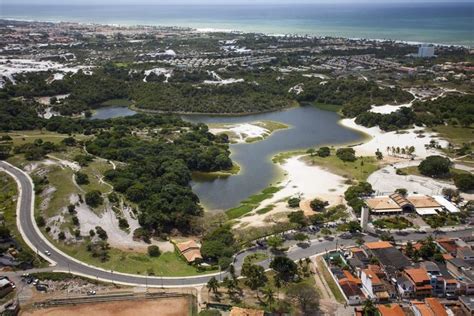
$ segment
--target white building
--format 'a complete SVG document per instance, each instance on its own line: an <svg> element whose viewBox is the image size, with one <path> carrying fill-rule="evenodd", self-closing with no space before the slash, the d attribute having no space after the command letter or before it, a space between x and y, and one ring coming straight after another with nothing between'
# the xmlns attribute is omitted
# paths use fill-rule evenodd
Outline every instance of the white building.
<svg viewBox="0 0 474 316"><path fill-rule="evenodd" d="M434 51L435 53L434 47L433 45L429 45L423 44L418 49L418 57L425 58L429 58L434 57Z"/></svg>

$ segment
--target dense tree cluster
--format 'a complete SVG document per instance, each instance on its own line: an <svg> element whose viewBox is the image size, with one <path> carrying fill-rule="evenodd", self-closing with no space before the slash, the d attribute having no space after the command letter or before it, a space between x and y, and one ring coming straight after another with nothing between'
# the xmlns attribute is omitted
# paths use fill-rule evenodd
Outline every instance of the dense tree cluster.
<svg viewBox="0 0 474 316"><path fill-rule="evenodd" d="M415 113L411 109L407 107L402 107L396 111L389 114L385 114L370 112L365 112L358 115L355 122L360 125L367 127L379 126L382 130L387 131L391 131L401 129L405 129L411 127L417 120Z"/></svg>
<svg viewBox="0 0 474 316"><path fill-rule="evenodd" d="M371 184L367 182L361 182L356 185L351 186L345 191L344 196L349 206L351 206L355 212L359 214L361 212L361 208L365 205L364 201L361 199L364 197L369 196L374 193Z"/></svg>
<svg viewBox="0 0 474 316"><path fill-rule="evenodd" d="M205 235L202 240L201 255L202 253L203 258L214 263L229 262L229 260L237 249L237 246L232 232L230 226L222 226L213 230Z"/></svg>
<svg viewBox="0 0 474 316"><path fill-rule="evenodd" d="M192 171L214 171L230 169L232 165L227 144L217 143L220 139L209 132L207 126L201 124L192 126L189 130L177 131L166 137L146 139L137 136L125 125L116 124L114 128L101 132L90 142L86 145L88 152L106 159L121 161L127 163L125 167L105 172L106 179L112 183L115 190L125 195L130 201L138 203L140 211L139 216L139 221L141 225L152 231L159 232L170 232L174 227L183 232L189 232L191 228L191 219L202 214L198 198L192 191L189 184Z"/></svg>
<svg viewBox="0 0 474 316"><path fill-rule="evenodd" d="M418 169L420 173L426 176L433 177L440 177L448 175L450 171L451 161L447 158L437 155L432 155L434 156L429 156L425 159L419 164Z"/></svg>
<svg viewBox="0 0 474 316"><path fill-rule="evenodd" d="M394 104L398 104L412 100L412 95L398 87L391 88L387 87L382 88L372 81L363 81L355 79L340 79L328 81L323 84L318 81L312 81L305 84L304 91L297 97L298 101L305 102L314 102L328 104L338 105L342 106L342 111L345 116L350 117L355 117L360 114L369 110L371 105Z"/></svg>
<svg viewBox="0 0 474 316"><path fill-rule="evenodd" d="M474 94L448 94L447 96L424 102L418 101L413 103L413 109L417 115L418 119L423 123L429 126L448 123L461 125L467 127L474 123Z"/></svg>

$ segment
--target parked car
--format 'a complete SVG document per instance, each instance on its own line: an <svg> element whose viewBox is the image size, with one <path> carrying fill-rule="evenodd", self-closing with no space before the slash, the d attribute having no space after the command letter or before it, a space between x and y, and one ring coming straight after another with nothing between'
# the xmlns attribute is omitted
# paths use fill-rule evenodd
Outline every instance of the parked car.
<svg viewBox="0 0 474 316"><path fill-rule="evenodd" d="M51 255L50 251L46 250L44 252L47 256L51 256Z"/></svg>

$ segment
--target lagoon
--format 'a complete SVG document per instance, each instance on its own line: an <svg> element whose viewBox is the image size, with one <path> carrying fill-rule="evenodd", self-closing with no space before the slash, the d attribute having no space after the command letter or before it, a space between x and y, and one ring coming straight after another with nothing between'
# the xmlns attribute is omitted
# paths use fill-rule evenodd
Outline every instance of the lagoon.
<svg viewBox="0 0 474 316"><path fill-rule="evenodd" d="M280 170L276 164L272 163L271 158L277 153L331 144L355 143L362 140L363 136L354 130L348 129L338 124L340 118L337 113L321 110L312 106L302 106L282 111L242 116L185 115L181 118L194 123L223 123L232 124L247 123L262 120L267 120L281 122L291 127L287 129L277 131L264 140L253 143L234 144L230 145L232 159L241 166L241 172L237 175L214 178L195 178L191 184L194 192L198 195L202 203L207 210L224 210L234 207L251 195L259 192L270 185L277 185L280 174ZM112 117L132 115L137 113L125 107L108 107L98 109L94 114L93 118L99 118L103 119Z"/></svg>

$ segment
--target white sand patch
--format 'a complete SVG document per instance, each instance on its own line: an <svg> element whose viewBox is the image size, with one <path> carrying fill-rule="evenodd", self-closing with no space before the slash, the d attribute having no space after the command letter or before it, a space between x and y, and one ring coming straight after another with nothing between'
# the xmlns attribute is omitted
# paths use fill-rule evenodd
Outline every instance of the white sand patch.
<svg viewBox="0 0 474 316"><path fill-rule="evenodd" d="M81 169L80 165L76 162L58 158L54 156L50 155L48 156L53 159L58 161L61 166L65 168L69 168L73 170L75 172L79 171Z"/></svg>
<svg viewBox="0 0 474 316"><path fill-rule="evenodd" d="M232 136L235 135L231 140L238 143L245 143L247 139L258 138L264 138L271 134L270 130L263 127L256 125L259 123L257 122L253 123L249 123L235 124L224 125L223 127L215 128L210 128L209 132L216 134L224 133L229 132Z"/></svg>
<svg viewBox="0 0 474 316"><path fill-rule="evenodd" d="M372 108L368 111L375 113L385 114L389 114L397 111L403 107L412 107L414 101L418 99L417 95L412 91L410 89L408 92L412 94L414 98L408 103L397 105L393 105L389 104L378 106L372 106Z"/></svg>
<svg viewBox="0 0 474 316"><path fill-rule="evenodd" d="M331 206L343 203L343 193L349 187L345 183L345 178L334 174L317 165L309 165L301 159L301 156L296 156L289 159L279 166L285 171L285 178L283 182L283 188L268 199L263 201L254 211L253 215L240 218L239 221L241 227L259 227L267 225L270 223L277 223L283 219L286 220L286 216L279 216L299 209L289 209L285 200L290 197L298 196L303 200L318 198L329 202ZM271 205L275 205L272 211L264 214L257 214L256 211Z"/></svg>
<svg viewBox="0 0 474 316"><path fill-rule="evenodd" d="M145 76L142 82L147 82L147 77L152 73L156 75L157 76L164 75L165 77L165 81L163 82L168 82L168 80L172 75L172 70L164 68L154 68L152 69L147 70L144 72Z"/></svg>
<svg viewBox="0 0 474 316"><path fill-rule="evenodd" d="M345 178L328 171L319 166L313 165L309 165L305 162L301 160L301 156L296 156L289 159L280 166L285 171L286 177L283 183L283 189L275 193L273 197L262 202L259 209L291 196L300 196L301 199L312 199L317 197L337 200L337 197L342 195L349 185L344 184Z"/></svg>
<svg viewBox="0 0 474 316"><path fill-rule="evenodd" d="M123 208L121 211L123 217L127 219L129 226L128 232L121 229L120 230L117 216L108 204L104 211L100 216L95 213L84 203L83 203L76 206L77 217L78 217L80 224L81 235L89 235L89 231L97 226L102 227L107 232L108 238L108 243L113 247L125 250L131 250L143 252L146 251L149 245L141 241L137 241L133 239L133 231L140 226L137 219L132 216L130 208ZM152 241L152 244L158 245L162 251L173 251L173 245L169 242L162 242Z"/></svg>
<svg viewBox="0 0 474 316"><path fill-rule="evenodd" d="M91 72L86 70L91 68L87 66L70 66L55 62L51 61L38 61L31 59L14 59L0 58L0 77L4 77L14 84L16 83L14 77L16 74L30 72L38 72L52 70L59 71L55 76L57 76L59 72L63 74L67 73L71 73L75 74L82 69L86 74Z"/></svg>
<svg viewBox="0 0 474 316"><path fill-rule="evenodd" d="M421 158L438 153L438 151L434 149L428 149L424 146L429 144L432 139L436 140L441 147L445 147L449 144L447 141L438 139L437 134L428 132L423 132L424 138L418 135L425 129L421 127L416 127L411 129L405 130L400 133L395 132L383 132L378 126L369 128L356 124L354 119L341 119L340 124L344 126L364 133L370 136L370 140L360 145L354 146L353 148L358 156L373 156L378 149L386 156L388 156L387 147L398 147L402 148L406 146L414 146L415 150L414 155Z"/></svg>

